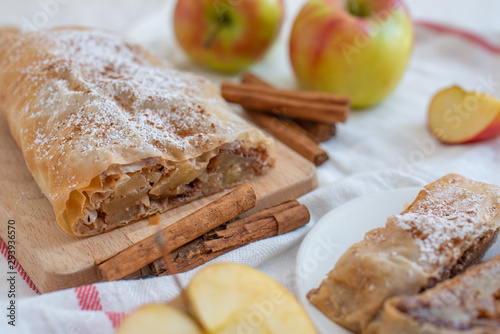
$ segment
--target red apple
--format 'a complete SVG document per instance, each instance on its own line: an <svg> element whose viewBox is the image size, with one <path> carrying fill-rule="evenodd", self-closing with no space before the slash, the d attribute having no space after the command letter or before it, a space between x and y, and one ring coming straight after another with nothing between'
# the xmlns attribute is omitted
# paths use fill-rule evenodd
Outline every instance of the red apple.
<svg viewBox="0 0 500 334"><path fill-rule="evenodd" d="M430 104L428 112L428 124L431 131L439 140L445 143L452 144L470 143L493 138L500 135L500 101L492 96L478 92L468 92L457 86L453 86L437 93L433 98Z"/></svg>
<svg viewBox="0 0 500 334"><path fill-rule="evenodd" d="M350 96L352 106L356 108L369 107L379 102L392 92L402 77L411 53L413 41L413 27L406 8L401 0L310 0L302 9L295 20L290 39L290 57L294 71L301 85L306 89L323 91Z"/></svg>
<svg viewBox="0 0 500 334"><path fill-rule="evenodd" d="M284 12L282 0L179 0L176 5L174 17L174 29L177 40L186 53L195 61L210 68L227 72L233 72L243 70L259 60L263 57L276 38L280 30Z"/></svg>

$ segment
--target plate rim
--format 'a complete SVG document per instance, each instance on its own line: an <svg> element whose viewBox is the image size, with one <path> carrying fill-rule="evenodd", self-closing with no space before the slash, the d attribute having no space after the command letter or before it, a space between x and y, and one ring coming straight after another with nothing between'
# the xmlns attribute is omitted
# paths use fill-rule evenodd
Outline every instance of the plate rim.
<svg viewBox="0 0 500 334"><path fill-rule="evenodd" d="M314 318L309 311L307 307L314 307L304 295L308 292L301 291L301 286L299 283L299 271L301 267L299 261L301 261L305 249L310 240L328 219L329 216L334 215L336 211L342 210L348 206L355 206L357 202L364 201L369 198L391 193L395 193L400 192L404 193L414 192L416 196L423 188L422 186L412 186L408 187L404 187L377 191L359 196L351 199L330 210L322 216L308 232L301 242L295 260L294 277L296 282L295 287L296 293L299 301L302 305L316 327L319 333L320 329Z"/></svg>

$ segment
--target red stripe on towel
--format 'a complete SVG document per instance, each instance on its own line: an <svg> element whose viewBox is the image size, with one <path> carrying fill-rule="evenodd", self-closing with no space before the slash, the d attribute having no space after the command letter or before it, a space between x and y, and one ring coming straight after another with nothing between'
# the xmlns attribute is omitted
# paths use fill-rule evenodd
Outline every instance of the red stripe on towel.
<svg viewBox="0 0 500 334"><path fill-rule="evenodd" d="M75 288L80 309L86 311L102 311L103 309L100 298L98 290L96 286L91 284L92 285L88 285ZM116 328L122 321L126 314L125 312L120 312L106 311L104 312L112 324L113 328Z"/></svg>
<svg viewBox="0 0 500 334"><path fill-rule="evenodd" d="M75 292L76 292L80 308L81 310L102 311L102 306L100 302L100 297L96 287L93 285L88 285L84 286L75 288Z"/></svg>
<svg viewBox="0 0 500 334"><path fill-rule="evenodd" d="M12 263L16 269L20 276L21 276L28 286L30 288L37 294L41 294L40 293L36 287L23 268L15 258L12 262ZM0 238L0 253L4 256L7 261L9 260L9 255L8 257L9 252L7 244Z"/></svg>
<svg viewBox="0 0 500 334"><path fill-rule="evenodd" d="M121 322L122 322L126 315L126 313L124 312L111 312L105 311L106 314L110 320L112 324L113 328L114 328L118 327Z"/></svg>
<svg viewBox="0 0 500 334"><path fill-rule="evenodd" d="M495 45L490 42L484 38L468 31L457 28L423 20L420 20L415 22L416 25L422 27L432 30L439 33L454 35L461 38L466 40L492 53L496 54L500 54L500 46Z"/></svg>

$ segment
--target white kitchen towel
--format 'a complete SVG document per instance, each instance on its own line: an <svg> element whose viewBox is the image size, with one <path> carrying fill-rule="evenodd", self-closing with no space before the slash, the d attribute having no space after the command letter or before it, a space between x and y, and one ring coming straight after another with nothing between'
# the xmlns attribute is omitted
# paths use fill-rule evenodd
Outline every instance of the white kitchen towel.
<svg viewBox="0 0 500 334"><path fill-rule="evenodd" d="M135 308L146 303L157 302L167 302L179 294L172 277L156 277L147 279L100 283L36 296L17 298L16 303L17 315L15 328L4 327L7 333L112 333L126 314ZM307 226L281 236L251 244L243 248L220 257L212 262L237 262L252 266L270 275L295 294L295 259L300 243L309 230L325 213L354 198L386 190L414 186L422 186L442 175L431 171L415 173L411 175L392 170L357 174L326 185L302 197L300 201L309 207L311 214L311 221ZM199 268L178 276L184 286ZM469 176L489 182L495 182L478 174Z"/></svg>
<svg viewBox="0 0 500 334"><path fill-rule="evenodd" d="M100 283L31 297L18 298L16 302L16 330L10 329L9 333L112 333L127 312L145 303L158 302L166 302L178 295L178 290L171 276L138 280ZM311 221L307 226L281 236L257 242L218 258L214 262L225 261L243 263L258 268L275 278L291 291L295 293L295 256L302 239L316 221L328 211L349 200L363 195L384 190L425 184L432 176L428 175L427 178L405 176L395 172L374 172L346 178L323 187L305 196L299 200L308 206L311 212ZM179 276L181 282L186 285L197 269Z"/></svg>
<svg viewBox="0 0 500 334"><path fill-rule="evenodd" d="M353 112L348 122L339 126L337 136L322 145L331 159L318 169L320 188L299 199L311 210L311 222L306 226L288 234L255 243L222 256L214 261L231 261L248 264L265 272L295 292L294 271L296 254L301 241L307 232L324 214L351 199L384 190L410 186L421 186L449 172L456 172L482 181L500 184L500 174L497 167L500 160L500 139L469 145L450 146L441 144L432 137L426 127L426 111L430 99L437 90L453 84L474 88L500 97L500 69L499 65L500 23L491 20L481 29L481 17L490 17L490 5L484 5L468 12L464 9L454 16L445 11L429 13L447 22L465 22L468 29L476 28L474 34L421 21L416 27L414 52L408 69L401 83L393 94L379 106L367 111ZM125 314L140 305L151 302L164 302L174 297L178 292L170 277L166 277L95 284L37 296L36 290L19 265L15 263L15 298L9 297L11 269L6 259L8 239L0 244L0 273L0 333L112 333ZM154 48L182 68L206 75L216 82L224 77L202 69L188 61L176 45L169 30L172 2L152 1L144 9L153 14L137 18L134 14L142 9L131 4L128 12L130 20L128 26L116 17L116 6L126 7L134 1L99 1L89 0L85 2L69 1L61 2L60 13L54 15L50 24L92 22L98 25L128 33L133 38ZM294 15L303 1L288 0L287 5L287 19L280 39L268 57L254 67L254 71L277 86L292 87L296 85L288 63L286 47L289 29ZM15 300L16 316L15 328L8 325L8 308L11 300ZM435 8L427 1L410 1L416 12L425 13L424 7ZM99 13L115 13L108 23L98 19L101 15L93 16L92 6L99 9ZM186 284L196 270L180 275L182 283ZM0 13L0 25L8 21L7 14ZM498 2L492 0L486 2L498 8ZM461 6L457 1L449 6ZM80 15L70 19L71 13ZM42 10L34 3L35 10ZM485 10L484 16L477 13Z"/></svg>
<svg viewBox="0 0 500 334"><path fill-rule="evenodd" d="M6 328L8 333L112 333L126 314L135 308L146 303L157 302L167 302L179 294L172 277L157 277L139 280L99 283L37 296L18 298L16 303L17 313L16 328ZM354 198L386 190L414 186L421 186L441 176L433 172L417 173L411 176L394 171L364 173L342 179L320 188L302 197L300 201L308 206L311 212L311 222L306 226L282 236L257 242L218 258L214 262L228 261L247 264L265 272L280 282L291 291L295 293L295 258L301 241L308 231L325 213ZM182 284L186 285L198 269L179 275ZM479 174L475 178L481 178Z"/></svg>

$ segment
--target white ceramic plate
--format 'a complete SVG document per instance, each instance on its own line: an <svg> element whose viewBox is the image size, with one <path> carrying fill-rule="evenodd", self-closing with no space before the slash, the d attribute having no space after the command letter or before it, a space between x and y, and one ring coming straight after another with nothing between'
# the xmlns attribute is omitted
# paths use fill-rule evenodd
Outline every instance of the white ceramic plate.
<svg viewBox="0 0 500 334"><path fill-rule="evenodd" d="M404 188L381 192L361 197L346 203L331 211L318 221L304 239L298 252L296 266L296 278L299 299L322 334L346 334L350 332L328 319L307 300L306 295L309 290L318 287L328 272L332 269L339 258L352 244L361 240L366 232L377 227L383 227L388 217L403 210L405 204L413 202L420 189L416 188ZM500 254L500 240L486 254L485 259L495 256Z"/></svg>

